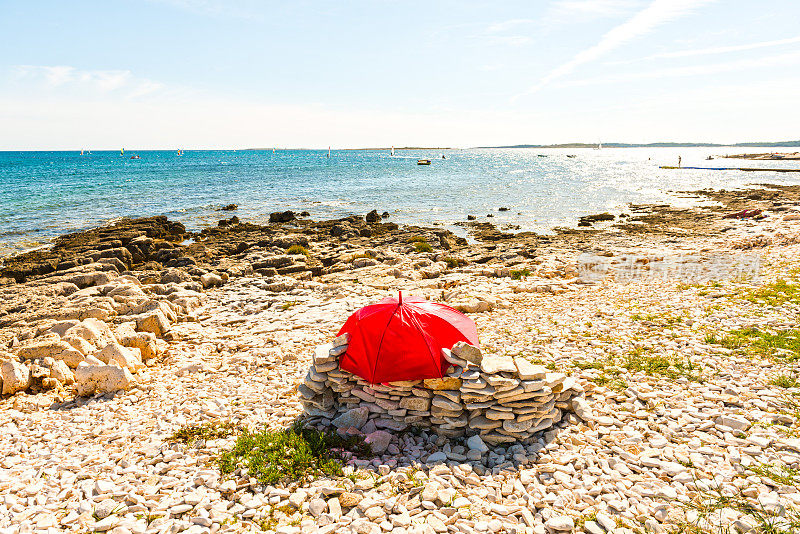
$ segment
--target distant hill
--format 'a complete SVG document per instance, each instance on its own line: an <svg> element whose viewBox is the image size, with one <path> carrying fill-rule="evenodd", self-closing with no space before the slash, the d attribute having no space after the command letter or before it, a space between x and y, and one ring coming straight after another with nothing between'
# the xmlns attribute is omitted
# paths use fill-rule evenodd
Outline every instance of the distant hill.
<svg viewBox="0 0 800 534"><path fill-rule="evenodd" d="M773 142L749 142L730 144L702 143L674 142L668 142L644 143L640 144L634 143L602 143L603 148L659 148L664 147L669 148L676 147L800 147L800 140L793 141ZM529 144L494 146L484 146L475 148L593 148L597 147L597 143L567 143L563 144L559 144L541 145Z"/></svg>

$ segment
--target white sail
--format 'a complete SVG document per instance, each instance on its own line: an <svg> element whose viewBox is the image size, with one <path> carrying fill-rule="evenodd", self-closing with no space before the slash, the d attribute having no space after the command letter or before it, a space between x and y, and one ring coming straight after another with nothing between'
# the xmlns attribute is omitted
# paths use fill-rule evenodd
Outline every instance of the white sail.
<svg viewBox="0 0 800 534"><path fill-rule="evenodd" d="M395 155L395 151L393 145L391 148L391 156L394 156Z"/></svg>

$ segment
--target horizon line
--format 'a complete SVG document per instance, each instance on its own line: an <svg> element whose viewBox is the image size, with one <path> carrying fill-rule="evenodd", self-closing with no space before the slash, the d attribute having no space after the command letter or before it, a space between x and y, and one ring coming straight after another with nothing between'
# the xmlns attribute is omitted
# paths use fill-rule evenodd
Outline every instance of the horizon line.
<svg viewBox="0 0 800 534"><path fill-rule="evenodd" d="M446 146L435 147L431 146L373 147L341 147L337 148L329 147L255 147L199 148L105 148L46 149L42 148L28 149L0 148L0 152L78 152L82 151L115 152L123 149L129 152L164 151L266 151L297 151L301 150L314 151L352 151L401 150L458 150L504 148L589 148L601 146L612 148L649 148L690 147L706 148L723 147L750 148L789 147L800 146L800 139L797 140L769 141L747 141L731 143L671 141L641 142L573 142L540 144L528 143L493 145L479 145L462 147Z"/></svg>

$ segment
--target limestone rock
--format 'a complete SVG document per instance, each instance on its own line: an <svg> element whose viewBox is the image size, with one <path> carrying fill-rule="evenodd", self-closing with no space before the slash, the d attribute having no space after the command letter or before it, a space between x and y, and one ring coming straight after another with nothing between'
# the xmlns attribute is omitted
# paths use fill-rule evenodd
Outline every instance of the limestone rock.
<svg viewBox="0 0 800 534"><path fill-rule="evenodd" d="M442 390L458 390L462 384L461 378L447 377L441 378L432 378L423 380L423 385L427 388L435 391Z"/></svg>
<svg viewBox="0 0 800 534"><path fill-rule="evenodd" d="M56 360L50 368L50 378L54 379L65 385L69 385L74 383L74 375L67 364L62 360Z"/></svg>
<svg viewBox="0 0 800 534"><path fill-rule="evenodd" d="M482 372L489 374L494 374L502 372L516 373L517 369L513 359L511 357L501 356L485 356L480 363Z"/></svg>
<svg viewBox="0 0 800 534"><path fill-rule="evenodd" d="M136 329L139 331L150 332L159 337L163 336L170 329L170 324L164 313L160 310L155 310L137 318L137 325Z"/></svg>
<svg viewBox="0 0 800 534"><path fill-rule="evenodd" d="M57 333L51 333L39 337L23 341L17 350L17 356L23 359L30 360L48 357L56 358L63 351L72 349L71 345L61 340Z"/></svg>
<svg viewBox="0 0 800 534"><path fill-rule="evenodd" d="M590 421L594 420L594 415L592 410L589 404L584 397L574 397L571 402L571 406L574 413L579 417L585 421Z"/></svg>
<svg viewBox="0 0 800 534"><path fill-rule="evenodd" d="M545 528L551 532L557 533L566 532L572 532L574 529L574 520L568 516L557 516L549 518L545 523Z"/></svg>
<svg viewBox="0 0 800 534"><path fill-rule="evenodd" d="M109 343L115 342L116 339L106 323L96 318L88 318L83 320L80 324L76 325L65 332L65 338L70 336L81 338L96 347L103 347Z"/></svg>
<svg viewBox="0 0 800 534"><path fill-rule="evenodd" d="M477 365L480 365L483 358L481 351L479 348L465 342L459 341L452 347L451 352L452 354L461 359Z"/></svg>
<svg viewBox="0 0 800 534"><path fill-rule="evenodd" d="M547 369L543 366L539 365L535 365L523 358L519 357L514 357L514 363L516 367L519 378L523 380L531 380L544 379L547 373Z"/></svg>
<svg viewBox="0 0 800 534"><path fill-rule="evenodd" d="M31 385L31 376L29 368L25 365L14 360L9 359L4 361L0 365L0 376L2 384L2 394L7 395L13 394L17 392L26 390Z"/></svg>
<svg viewBox="0 0 800 534"><path fill-rule="evenodd" d="M208 288L222 286L224 282L221 276L213 273L207 273L200 276L200 281L204 288Z"/></svg>
<svg viewBox="0 0 800 534"><path fill-rule="evenodd" d="M133 383L133 378L127 368L123 368L111 365L80 365L75 371L75 383L76 391L79 396L87 396L96 393L106 393L129 389Z"/></svg>
<svg viewBox="0 0 800 534"><path fill-rule="evenodd" d="M399 406L400 408L409 410L418 411L426 411L430 409L431 403L431 399L427 398L417 397L403 397L400 401Z"/></svg>
<svg viewBox="0 0 800 534"><path fill-rule="evenodd" d="M125 347L116 343L110 343L94 355L105 364L110 364L114 363L131 371L134 372L144 367L138 349L133 349Z"/></svg>
<svg viewBox="0 0 800 534"><path fill-rule="evenodd" d="M333 420L332 424L337 428L346 428L353 427L359 429L365 424L369 415L369 409L366 407L359 407L349 410Z"/></svg>
<svg viewBox="0 0 800 534"><path fill-rule="evenodd" d="M371 446L373 453L379 455L384 453L390 444L392 437L391 433L381 430L376 430L366 436L364 441Z"/></svg>

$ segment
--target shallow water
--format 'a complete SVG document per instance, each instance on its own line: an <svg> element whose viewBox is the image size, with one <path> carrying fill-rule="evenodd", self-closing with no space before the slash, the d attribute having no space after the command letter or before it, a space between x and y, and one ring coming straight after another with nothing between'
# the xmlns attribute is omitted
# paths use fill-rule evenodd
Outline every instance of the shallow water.
<svg viewBox="0 0 800 534"><path fill-rule="evenodd" d="M628 203L667 202L682 206L696 201L675 192L705 188L734 188L757 183L800 183L800 173L679 170L658 169L658 165L675 165L680 154L684 166L800 167L799 162L722 160L704 161L708 154L742 153L742 148L635 149L477 149L444 151L448 159L441 159L442 151L429 150L401 151L394 158L386 151L333 151L329 159L326 151L297 150L275 151L186 151L182 157L174 151L107 151L82 155L76 152L0 152L0 256L46 243L56 235L105 223L123 216L166 215L196 230L236 214L240 219L263 223L271 212L281 210L308 211L314 219L363 214L371 210L389 211L393 222L451 225L471 214L482 220L492 212L495 225L519 225L520 229L546 232L557 226L575 226L578 216L605 211L620 212ZM240 205L236 212L221 212L216 209L231 202ZM416 166L417 158L431 158L431 166ZM753 149L754 152L782 149Z"/></svg>

